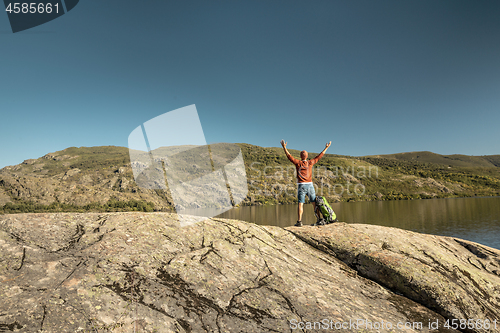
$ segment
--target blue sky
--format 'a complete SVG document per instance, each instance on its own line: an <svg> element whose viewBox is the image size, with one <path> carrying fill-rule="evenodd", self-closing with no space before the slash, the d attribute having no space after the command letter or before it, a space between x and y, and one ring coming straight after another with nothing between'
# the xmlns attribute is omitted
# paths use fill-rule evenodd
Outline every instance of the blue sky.
<svg viewBox="0 0 500 333"><path fill-rule="evenodd" d="M127 145L127 139L132 130L148 120L169 111L195 104L208 142L243 142L266 147L277 147L281 139L288 141L288 148L320 152L328 140L333 142L328 152L355 156L427 150L443 154L459 153L473 155L500 154L499 134L500 112L500 1L422 1L358 1L279 1L249 1L85 0L60 18L29 30L13 34L6 13L0 13L0 95L1 125L0 168L72 146Z"/></svg>

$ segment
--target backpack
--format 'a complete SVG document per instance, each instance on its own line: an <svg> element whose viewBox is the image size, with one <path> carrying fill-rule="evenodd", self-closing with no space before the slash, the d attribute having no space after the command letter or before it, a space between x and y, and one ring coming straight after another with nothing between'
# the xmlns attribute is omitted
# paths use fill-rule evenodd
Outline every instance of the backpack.
<svg viewBox="0 0 500 333"><path fill-rule="evenodd" d="M318 220L317 225L320 220L321 222L320 213L323 217L324 221L325 222L320 224L327 224L332 223L337 221L335 212L333 210L329 204L324 196L316 196L315 205L316 203L316 208L315 213Z"/></svg>

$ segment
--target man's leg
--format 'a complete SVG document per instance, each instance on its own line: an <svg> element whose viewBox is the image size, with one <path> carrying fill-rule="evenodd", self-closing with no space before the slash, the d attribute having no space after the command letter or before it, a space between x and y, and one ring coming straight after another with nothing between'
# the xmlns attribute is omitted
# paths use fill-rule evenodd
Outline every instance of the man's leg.
<svg viewBox="0 0 500 333"><path fill-rule="evenodd" d="M298 221L301 221L303 213L303 205L304 205L303 203L299 203L298 206Z"/></svg>
<svg viewBox="0 0 500 333"><path fill-rule="evenodd" d="M314 215L317 217L317 223L319 220L319 216L320 215L316 214L316 205L315 203L316 199L316 195L314 187L315 186L311 184L308 192L308 196L312 204L313 208Z"/></svg>
<svg viewBox="0 0 500 333"><path fill-rule="evenodd" d="M294 225L297 226L302 226L302 222L301 222L303 211L303 206L305 202L306 188L305 190L304 185L300 184L298 186L298 219L296 224Z"/></svg>

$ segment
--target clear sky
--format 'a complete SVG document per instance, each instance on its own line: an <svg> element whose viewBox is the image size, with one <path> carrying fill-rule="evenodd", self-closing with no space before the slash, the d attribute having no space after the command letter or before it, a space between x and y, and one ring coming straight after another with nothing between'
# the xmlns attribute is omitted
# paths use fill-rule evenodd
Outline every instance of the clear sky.
<svg viewBox="0 0 500 333"><path fill-rule="evenodd" d="M281 139L288 141L288 148L320 152L328 140L333 142L328 152L355 156L427 150L442 154L459 153L473 155L500 154L500 1L384 0L244 1L228 0L178 1L156 0L82 0L73 10L57 19L37 27L13 34L6 13L0 13L0 100L1 124L0 168L72 146L127 145L128 135L139 125L166 112L190 105L196 105L207 142L242 142L267 147L277 147Z"/></svg>

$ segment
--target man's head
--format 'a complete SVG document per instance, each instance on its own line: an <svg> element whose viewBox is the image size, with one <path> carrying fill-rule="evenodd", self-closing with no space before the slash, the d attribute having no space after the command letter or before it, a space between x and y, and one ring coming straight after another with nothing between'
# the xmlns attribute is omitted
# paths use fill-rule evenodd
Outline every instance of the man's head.
<svg viewBox="0 0 500 333"><path fill-rule="evenodd" d="M303 150L300 154L301 160L306 160L308 156L308 155L307 151Z"/></svg>

